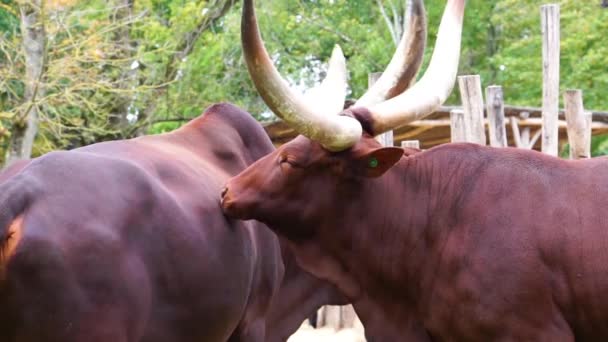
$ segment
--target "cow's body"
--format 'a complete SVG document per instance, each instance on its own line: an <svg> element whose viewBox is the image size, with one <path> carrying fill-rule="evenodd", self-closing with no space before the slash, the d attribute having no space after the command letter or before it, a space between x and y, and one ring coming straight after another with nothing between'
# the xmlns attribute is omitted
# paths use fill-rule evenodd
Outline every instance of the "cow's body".
<svg viewBox="0 0 608 342"><path fill-rule="evenodd" d="M396 155L395 148L375 150L385 175L364 175L361 156L379 147L370 137L364 138L351 149L332 154L307 138L299 137L258 162L229 182L223 208L232 216L262 220L278 233L288 238L300 264L312 273L336 284L355 303L369 301L381 308L391 323L411 326L409 340L489 341L493 340L536 341L608 340L608 231L608 158L579 161L565 161L535 152L515 149L497 149L465 144L446 145L400 158L393 167L383 165L386 156L376 152Z"/></svg>
<svg viewBox="0 0 608 342"><path fill-rule="evenodd" d="M278 341L296 330L302 320L319 306L333 299L330 286L298 269L291 269L291 277L285 277L282 253L289 257L289 252L282 249L275 235L259 223L233 221L224 216L218 204L219 189L225 181L274 148L262 128L246 113L230 105L215 105L205 115L172 133L93 145L68 152L55 152L9 168L0 177L0 225L3 238L0 289L0 340L9 342L58 341L140 342L189 341ZM308 298L296 297L301 291L313 293ZM297 300L304 305L299 307L292 303ZM288 313L291 321L281 321ZM288 285L280 292L281 283Z"/></svg>
<svg viewBox="0 0 608 342"><path fill-rule="evenodd" d="M11 163L8 167L4 167L6 168L0 170L0 184L14 175L24 168L29 162L31 160L18 160Z"/></svg>

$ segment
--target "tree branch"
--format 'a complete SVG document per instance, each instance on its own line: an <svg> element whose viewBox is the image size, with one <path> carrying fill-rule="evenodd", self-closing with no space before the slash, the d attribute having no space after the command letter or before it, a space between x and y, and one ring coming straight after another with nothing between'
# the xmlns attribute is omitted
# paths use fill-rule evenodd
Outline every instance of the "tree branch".
<svg viewBox="0 0 608 342"><path fill-rule="evenodd" d="M399 38L401 37L398 37L396 32L395 32L393 24L386 11L383 4L382 4L381 0L376 0L378 7L385 22L389 30L391 37L392 38L395 45L399 44Z"/></svg>
<svg viewBox="0 0 608 342"><path fill-rule="evenodd" d="M206 30L219 19L224 16L229 9L234 5L235 0L215 0L218 1L225 1L222 5L215 9L215 11L211 10L206 14L202 16L202 18L192 31L186 33L182 39L178 44L176 48L176 52L171 60L168 64L165 74L165 80L170 80L174 79L179 68L178 67L183 59L189 55L194 47L195 43L205 30ZM215 8L217 4L216 3L207 6Z"/></svg>

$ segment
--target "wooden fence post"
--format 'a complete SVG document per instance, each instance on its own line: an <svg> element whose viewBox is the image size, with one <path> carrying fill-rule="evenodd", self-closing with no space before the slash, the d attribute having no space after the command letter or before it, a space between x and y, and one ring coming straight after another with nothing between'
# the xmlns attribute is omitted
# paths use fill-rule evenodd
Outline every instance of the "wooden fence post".
<svg viewBox="0 0 608 342"><path fill-rule="evenodd" d="M533 148L539 139L542 131L542 129L537 130L531 138L531 127L523 127L520 131L519 124L521 122L525 122L530 117L530 113L526 111L522 111L518 118L514 116L510 117L510 123L512 127L512 132L516 148L530 149L534 149Z"/></svg>
<svg viewBox="0 0 608 342"><path fill-rule="evenodd" d="M584 111L583 102L582 91L578 89L574 90L565 90L564 97L565 116L567 124L567 131L570 148L570 159L590 158L591 132L591 114Z"/></svg>
<svg viewBox="0 0 608 342"><path fill-rule="evenodd" d="M531 131L530 127L526 127L522 129L521 130L521 141L524 146L524 148L528 149L532 148L530 146L531 139L530 141L531 134L530 136ZM530 113L525 111L520 113L520 119L525 120L526 120L530 117Z"/></svg>
<svg viewBox="0 0 608 342"><path fill-rule="evenodd" d="M386 132L381 134L375 137L377 141L381 143L384 146L392 146L394 145L393 136L393 131L388 131ZM374 73L370 73L368 76L368 88L372 86L381 76L383 72L376 72Z"/></svg>
<svg viewBox="0 0 608 342"><path fill-rule="evenodd" d="M486 96L488 123L488 127L490 146L499 147L507 147L507 139L505 123L504 102L502 87L495 85L486 87Z"/></svg>
<svg viewBox="0 0 608 342"><path fill-rule="evenodd" d="M452 143L461 142L466 142L466 129L464 115L464 111L455 109L457 110L451 110L450 115L451 141Z"/></svg>
<svg viewBox="0 0 608 342"><path fill-rule="evenodd" d="M467 75L465 76L459 76L458 80L463 108L465 117L465 127L466 141L484 145L486 144L484 117L483 100L480 77L479 75Z"/></svg>
<svg viewBox="0 0 608 342"><path fill-rule="evenodd" d="M542 55L543 78L542 131L542 152L552 155L557 156L559 143L558 134L559 81L560 79L559 69L560 49L560 9L559 4L549 4L541 6Z"/></svg>
<svg viewBox="0 0 608 342"><path fill-rule="evenodd" d="M401 147L404 148L409 148L420 149L420 144L419 140L405 140L401 142Z"/></svg>

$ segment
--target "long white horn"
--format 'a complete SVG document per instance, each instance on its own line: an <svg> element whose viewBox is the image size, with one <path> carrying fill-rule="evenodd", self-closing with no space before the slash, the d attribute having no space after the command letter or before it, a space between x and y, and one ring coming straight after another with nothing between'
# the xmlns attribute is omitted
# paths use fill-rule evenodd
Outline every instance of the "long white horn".
<svg viewBox="0 0 608 342"><path fill-rule="evenodd" d="M410 0L407 5L407 13L406 18L407 27L402 36L399 44L390 62L380 78L374 84L355 104L355 106L369 106L389 99L405 91L413 82L421 66L426 44L427 28L426 12L422 0Z"/></svg>
<svg viewBox="0 0 608 342"><path fill-rule="evenodd" d="M310 105L317 112L327 113L327 115L336 115L342 111L347 90L347 74L346 61L342 51L339 45L335 45L329 62L326 76L319 86L307 90L304 95Z"/></svg>
<svg viewBox="0 0 608 342"><path fill-rule="evenodd" d="M371 134L376 135L394 129L421 118L431 113L444 103L451 92L454 85L458 70L464 12L466 0L448 0L439 29L434 51L429 65L425 73L418 83L403 93L391 99L369 107L366 119L369 123Z"/></svg>
<svg viewBox="0 0 608 342"><path fill-rule="evenodd" d="M279 74L268 55L260 35L256 19L253 0L244 0L241 27L241 34L244 57L252 80L265 102L275 114L283 119L297 131L312 140L319 142L322 146L331 151L339 151L344 150L352 146L360 139L362 132L361 124L355 119L347 116L327 115L316 111L308 105L302 95L292 90Z"/></svg>

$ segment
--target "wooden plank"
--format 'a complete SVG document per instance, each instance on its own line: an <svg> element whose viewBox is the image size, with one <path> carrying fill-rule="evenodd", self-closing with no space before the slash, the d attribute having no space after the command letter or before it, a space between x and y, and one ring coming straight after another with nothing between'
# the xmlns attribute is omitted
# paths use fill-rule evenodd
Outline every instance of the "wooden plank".
<svg viewBox="0 0 608 342"><path fill-rule="evenodd" d="M490 146L499 147L507 147L507 139L505 123L504 106L502 86L493 85L486 88L486 100L487 106L486 106L488 121L488 127Z"/></svg>
<svg viewBox="0 0 608 342"><path fill-rule="evenodd" d="M405 140L401 142L401 147L404 148L409 148L420 149L420 141L418 140Z"/></svg>
<svg viewBox="0 0 608 342"><path fill-rule="evenodd" d="M526 148L527 144L525 144L522 140L521 134L519 126L519 121L517 117L510 117L509 119L511 126L512 130L512 134L515 145L515 147L520 148Z"/></svg>
<svg viewBox="0 0 608 342"><path fill-rule="evenodd" d="M466 135L466 141L483 145L485 145L486 141L484 121L483 97L482 93L480 75L466 75L464 76L459 76L458 80L463 108L464 114L465 131Z"/></svg>
<svg viewBox="0 0 608 342"><path fill-rule="evenodd" d="M467 136L465 129L466 129L464 115L464 111L460 110L453 110L450 114L450 122L451 142L455 143L458 142L466 142Z"/></svg>
<svg viewBox="0 0 608 342"><path fill-rule="evenodd" d="M388 131L387 132L380 134L374 138L384 146L394 146L394 140L393 131Z"/></svg>
<svg viewBox="0 0 608 342"><path fill-rule="evenodd" d="M531 131L530 127L523 127L521 130L521 142L523 146L520 147L523 148L530 149L530 141L531 143L530 136ZM530 115L530 113L525 111L519 114L519 116L521 120L525 120L529 119ZM542 130L541 128L541 132L542 134Z"/></svg>
<svg viewBox="0 0 608 342"><path fill-rule="evenodd" d="M441 122L434 122L430 124L432 125L416 126L411 126L416 128L409 130L405 133L401 134L400 138L403 140L408 140L412 137L415 137L420 135L427 131L432 129L435 127L439 127L446 126ZM449 127L449 123L448 121L448 125Z"/></svg>
<svg viewBox="0 0 608 342"><path fill-rule="evenodd" d="M513 140L517 148L528 149L533 149L540 137L542 132L542 128L537 130L531 138L531 127L538 126L542 126L542 120L537 118L529 119L529 112L521 112L519 120L517 117L509 117L512 129ZM560 121L558 126L562 127L563 123Z"/></svg>
<svg viewBox="0 0 608 342"><path fill-rule="evenodd" d="M548 4L541 6L542 57L543 77L543 92L542 115L543 120L542 145L542 152L552 155L557 156L558 152L558 123L559 101L559 82L560 78L559 71L560 45L560 8L558 4Z"/></svg>
<svg viewBox="0 0 608 342"><path fill-rule="evenodd" d="M591 114L584 111L583 102L582 91L578 89L574 90L567 90L564 94L564 102L567 126L567 131L570 150L570 159L590 158L591 142Z"/></svg>

